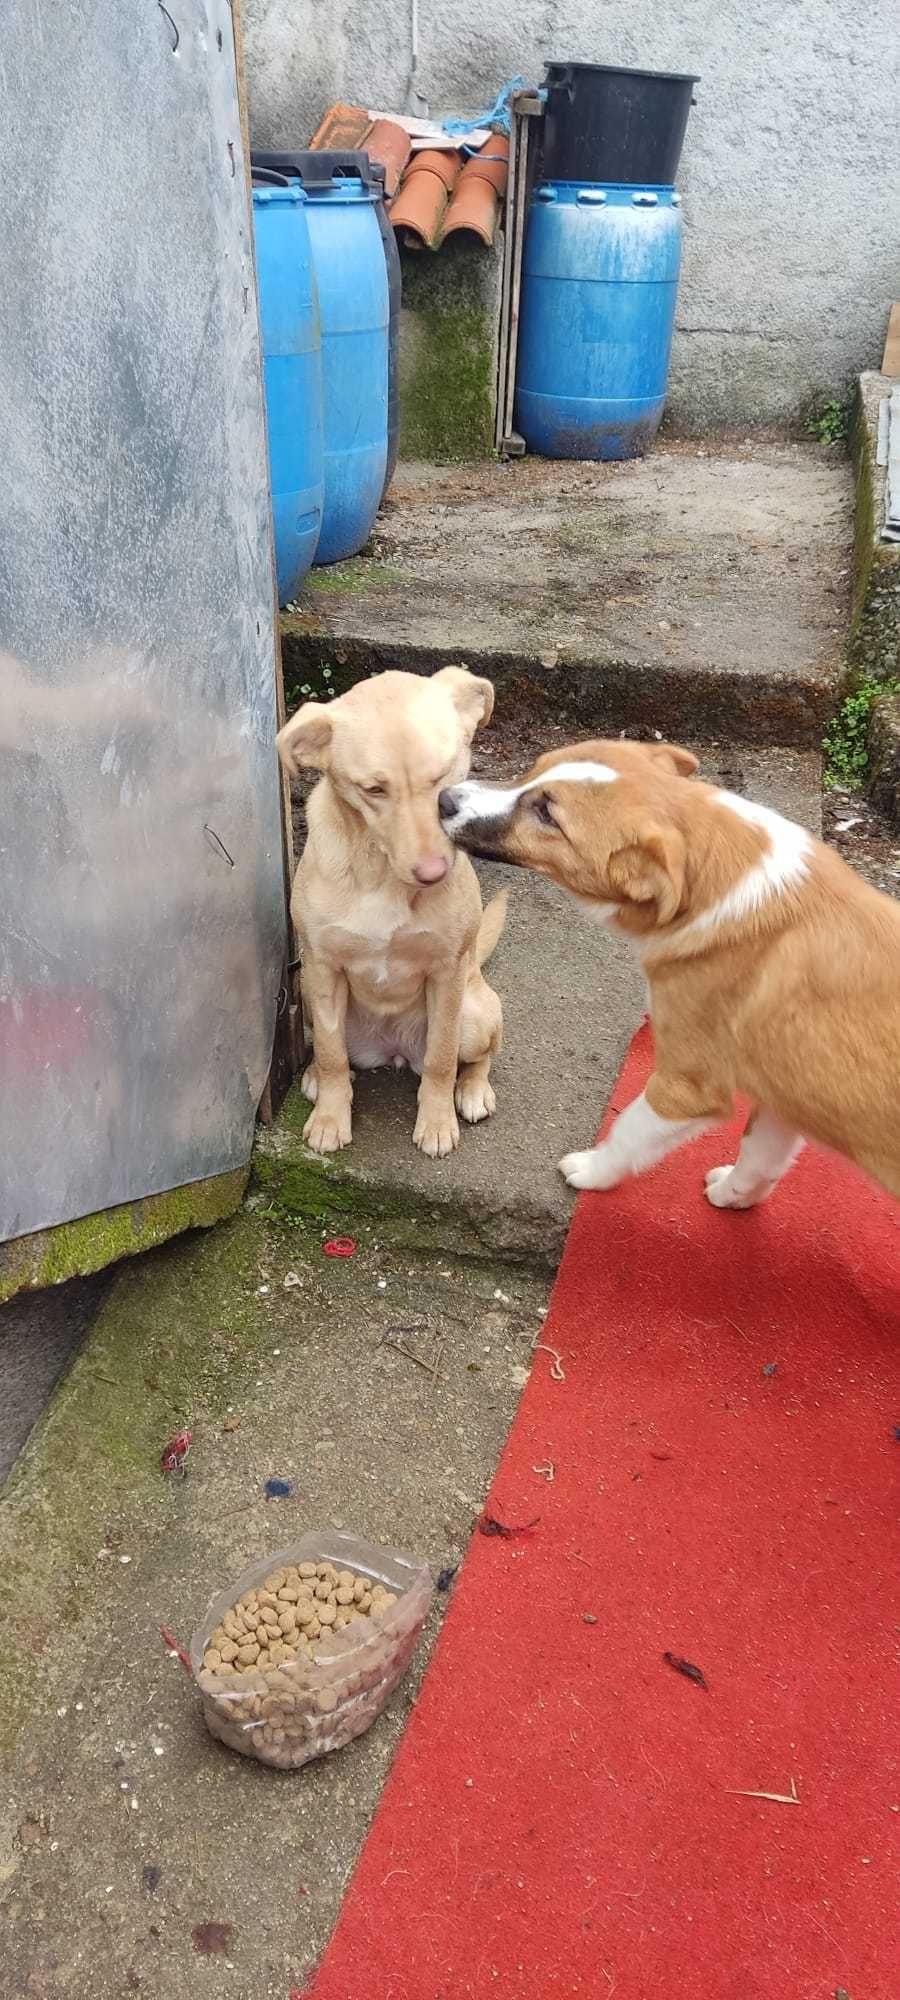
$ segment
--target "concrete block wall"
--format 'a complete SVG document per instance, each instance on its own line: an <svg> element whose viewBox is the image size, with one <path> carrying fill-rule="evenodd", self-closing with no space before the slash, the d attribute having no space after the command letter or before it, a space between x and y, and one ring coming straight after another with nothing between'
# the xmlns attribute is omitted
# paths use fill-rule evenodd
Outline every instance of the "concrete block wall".
<svg viewBox="0 0 900 2000"><path fill-rule="evenodd" d="M838 393L863 369L879 366L889 303L900 294L900 147L897 143L900 61L897 0L875 0L861 13L852 0L669 0L612 0L601 10L590 0L523 0L508 9L484 9L483 0L420 0L419 78L433 111L483 108L510 76L540 82L547 59L579 59L701 72L680 174L686 226L685 256L671 381L670 412L689 425L794 418L809 402ZM251 132L255 143L276 146L306 140L328 103L340 96L381 108L402 106L409 63L409 0L243 0Z"/></svg>

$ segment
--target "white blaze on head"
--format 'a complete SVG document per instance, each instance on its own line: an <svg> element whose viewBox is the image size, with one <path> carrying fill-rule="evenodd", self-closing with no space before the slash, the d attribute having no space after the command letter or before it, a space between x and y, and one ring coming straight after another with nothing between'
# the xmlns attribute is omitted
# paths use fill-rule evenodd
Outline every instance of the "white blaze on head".
<svg viewBox="0 0 900 2000"><path fill-rule="evenodd" d="M442 818L446 831L456 831L479 822L503 820L509 817L519 799L530 791L540 789L558 782L591 782L601 784L611 783L620 775L611 766L587 760L572 760L549 767L534 778L517 787L504 787L468 781L452 788L455 805L454 815Z"/></svg>

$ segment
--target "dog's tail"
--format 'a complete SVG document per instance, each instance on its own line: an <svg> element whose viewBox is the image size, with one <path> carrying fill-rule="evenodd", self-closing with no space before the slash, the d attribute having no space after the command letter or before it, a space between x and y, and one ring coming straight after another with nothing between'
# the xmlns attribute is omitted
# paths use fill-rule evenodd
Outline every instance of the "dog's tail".
<svg viewBox="0 0 900 2000"><path fill-rule="evenodd" d="M507 912L508 892L504 889L493 898L484 910L477 936L475 949L477 966L481 968L491 956L498 942L504 926Z"/></svg>

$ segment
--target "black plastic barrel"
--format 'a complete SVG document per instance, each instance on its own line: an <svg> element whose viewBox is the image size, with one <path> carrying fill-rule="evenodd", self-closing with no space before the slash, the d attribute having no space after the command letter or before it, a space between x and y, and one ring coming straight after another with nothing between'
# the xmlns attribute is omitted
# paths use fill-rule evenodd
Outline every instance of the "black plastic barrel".
<svg viewBox="0 0 900 2000"><path fill-rule="evenodd" d="M388 488L396 467L399 439L399 351L401 288L401 264L395 234L385 207L384 194L385 169L381 164L370 160L367 152L359 150L322 151L308 150L289 152L252 152L252 166L298 178L307 191L329 186L336 175L347 174L380 191L376 214L385 254L389 296L389 320L387 458L384 491Z"/></svg>
<svg viewBox="0 0 900 2000"><path fill-rule="evenodd" d="M546 75L547 102L543 128L543 178L547 180L661 186L674 185L681 154L697 75L662 73L580 63L550 63Z"/></svg>

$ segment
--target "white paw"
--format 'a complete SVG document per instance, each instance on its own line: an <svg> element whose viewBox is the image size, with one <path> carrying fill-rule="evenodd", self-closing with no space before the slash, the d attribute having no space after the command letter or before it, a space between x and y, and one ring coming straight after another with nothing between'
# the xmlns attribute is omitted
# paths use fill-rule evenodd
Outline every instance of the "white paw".
<svg viewBox="0 0 900 2000"><path fill-rule="evenodd" d="M488 1080L464 1081L457 1084L455 1095L456 1108L466 1122L474 1124L492 1116L496 1106L496 1099L494 1091Z"/></svg>
<svg viewBox="0 0 900 2000"><path fill-rule="evenodd" d="M617 1185L623 1177L620 1167L616 1164L608 1145L602 1145L591 1150L571 1152L559 1162L559 1170L570 1186L580 1189L608 1190Z"/></svg>
<svg viewBox="0 0 900 2000"><path fill-rule="evenodd" d="M321 1154L335 1152L350 1144L352 1133L352 1121L351 1106L349 1101L344 1105L318 1104L305 1124L303 1136L306 1143L312 1150Z"/></svg>
<svg viewBox="0 0 900 2000"><path fill-rule="evenodd" d="M301 1080L301 1092L310 1104L315 1104L318 1093L318 1079L314 1062L309 1064Z"/></svg>
<svg viewBox="0 0 900 2000"><path fill-rule="evenodd" d="M730 1166L722 1166L709 1170L705 1177L705 1190L707 1199L712 1205L720 1209L745 1209L756 1205L761 1197L760 1191L752 1190L748 1193L735 1192L734 1181L734 1169Z"/></svg>

